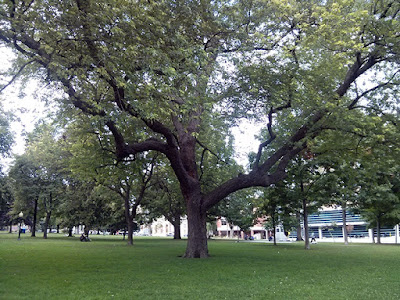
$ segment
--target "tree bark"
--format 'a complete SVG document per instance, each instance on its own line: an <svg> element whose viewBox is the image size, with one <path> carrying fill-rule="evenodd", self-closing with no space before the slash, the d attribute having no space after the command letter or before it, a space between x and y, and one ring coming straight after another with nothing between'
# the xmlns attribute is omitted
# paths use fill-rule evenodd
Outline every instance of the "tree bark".
<svg viewBox="0 0 400 300"><path fill-rule="evenodd" d="M89 225L88 227L85 223L84 231L84 235L88 238L89 238L89 232L90 230Z"/></svg>
<svg viewBox="0 0 400 300"><path fill-rule="evenodd" d="M71 227L69 228L68 229L68 237L72 237L73 235L72 236L73 228Z"/></svg>
<svg viewBox="0 0 400 300"><path fill-rule="evenodd" d="M230 238L233 239L234 237L234 225L232 224L229 225L230 229Z"/></svg>
<svg viewBox="0 0 400 300"><path fill-rule="evenodd" d="M126 194L124 197L125 214L125 218L127 223L128 233L127 245L133 245L133 228L134 230L133 222L134 216L136 213L136 207L132 208L132 214L130 211L130 205L129 201L130 197L130 193L126 193ZM125 239L125 234L124 237Z"/></svg>
<svg viewBox="0 0 400 300"><path fill-rule="evenodd" d="M296 241L303 241L302 234L301 220L301 216L300 212L296 211L296 217L297 221L296 234L297 234Z"/></svg>
<svg viewBox="0 0 400 300"><path fill-rule="evenodd" d="M35 199L34 204L33 221L32 226L32 230L31 237L35 237L36 235L36 229L37 217L38 203L38 199Z"/></svg>
<svg viewBox="0 0 400 300"><path fill-rule="evenodd" d="M347 223L346 208L346 204L344 201L342 209L342 214L343 230L344 244L347 245L348 245L348 240Z"/></svg>
<svg viewBox="0 0 400 300"><path fill-rule="evenodd" d="M274 246L277 246L276 235L276 229L275 214L275 209L277 208L274 208L274 212L272 213L272 217L273 233L273 238Z"/></svg>
<svg viewBox="0 0 400 300"><path fill-rule="evenodd" d="M47 203L45 198L44 200L44 207L46 211L46 216L44 226L43 238L46 239L47 239L47 231L49 226L51 214L52 198L52 193L49 193L49 202Z"/></svg>
<svg viewBox="0 0 400 300"><path fill-rule="evenodd" d="M48 236L47 232L48 228L48 223L49 225L51 215L51 211L47 211L45 220L44 224L43 233L43 238L46 239L47 239Z"/></svg>
<svg viewBox="0 0 400 300"><path fill-rule="evenodd" d="M180 222L180 216L178 217L176 217L173 223L172 223L174 227L174 239L179 239L179 240L181 239Z"/></svg>
<svg viewBox="0 0 400 300"><path fill-rule="evenodd" d="M310 250L310 245L308 227L308 216L307 205L307 201L305 197L303 197L303 206L304 230L304 236L305 248L306 250Z"/></svg>
<svg viewBox="0 0 400 300"><path fill-rule="evenodd" d="M12 233L12 220L10 220L9 225L9 233Z"/></svg>
<svg viewBox="0 0 400 300"><path fill-rule="evenodd" d="M381 244L381 229L380 220L381 219L377 218L377 244Z"/></svg>
<svg viewBox="0 0 400 300"><path fill-rule="evenodd" d="M187 208L188 230L188 241L186 251L183 257L188 258L205 258L209 257L207 241L206 226L206 213L202 211L200 206L201 200L200 196L188 200L187 203Z"/></svg>

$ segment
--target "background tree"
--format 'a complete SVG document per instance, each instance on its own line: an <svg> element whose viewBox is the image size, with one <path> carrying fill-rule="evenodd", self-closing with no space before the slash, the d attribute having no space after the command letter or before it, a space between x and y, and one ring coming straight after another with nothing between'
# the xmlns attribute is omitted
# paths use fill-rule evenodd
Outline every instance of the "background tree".
<svg viewBox="0 0 400 300"><path fill-rule="evenodd" d="M142 210L145 212L147 220L153 220L163 215L174 227L174 239L181 239L181 229L180 231L181 219L185 213L185 204L179 189L179 185L173 172L163 161L157 167L154 175L152 179L153 183L148 195L142 203Z"/></svg>
<svg viewBox="0 0 400 300"><path fill-rule="evenodd" d="M25 213L24 221L27 225L31 225L31 236L36 237L36 229L38 214L38 206L40 194L40 187L39 178L36 167L30 157L26 155L17 156L9 172L14 198L15 199L10 214L15 217L21 211Z"/></svg>
<svg viewBox="0 0 400 300"><path fill-rule="evenodd" d="M26 150L26 155L32 159L32 161L36 168L37 181L39 192L39 206L41 209L44 216L43 228L44 238L47 238L47 233L50 223L51 216L56 217L52 214L57 210L60 200L61 195L64 193L64 182L65 174L64 170L65 166L63 160L64 152L58 138L58 132L57 128L47 123L43 123L37 125L34 131L28 135Z"/></svg>
<svg viewBox="0 0 400 300"><path fill-rule="evenodd" d="M10 233L11 231L12 219L9 213L10 212L13 199L12 195L6 174L5 174L3 165L0 165L0 228L2 229L6 226L10 225ZM13 138L13 134L10 127L10 123L11 115L4 112L0 105L0 156L4 158L4 157L8 157L11 153L11 148L14 142Z"/></svg>
<svg viewBox="0 0 400 300"><path fill-rule="evenodd" d="M399 186L399 169L396 160L390 158L390 156L383 156L378 147L370 150L368 161L361 165L358 171L360 174L359 188L357 192L356 204L356 208L369 223L370 228L376 228L377 234L377 243L380 243L381 229L384 226L394 226L400 222L400 209Z"/></svg>
<svg viewBox="0 0 400 300"><path fill-rule="evenodd" d="M94 181L97 185L102 186L117 194L121 198L125 214L126 225L122 227L128 230L128 244L133 246L133 233L136 227L135 220L137 213L137 209L145 197L145 195L152 184L151 181L154 169L157 163L157 155L153 153L144 154L137 154L136 156L117 162L112 152L112 148L110 144L110 136L102 131L97 131L92 124L86 124L80 123L76 124L71 124L66 132L65 147L69 151L68 166L79 180Z"/></svg>
<svg viewBox="0 0 400 300"><path fill-rule="evenodd" d="M5 226L9 226L10 233L11 231L12 221L13 221L9 213L10 213L14 200L11 188L8 177L3 175L1 176L0 174L0 229L4 229Z"/></svg>
<svg viewBox="0 0 400 300"><path fill-rule="evenodd" d="M240 232L244 232L248 231L253 224L256 217L254 203L254 190L247 190L245 191L240 191L236 193L232 194L223 201L218 205L218 210L221 216L225 217L230 226L231 232L231 238L233 238L234 227L236 226L240 228L237 237L239 242Z"/></svg>
<svg viewBox="0 0 400 300"><path fill-rule="evenodd" d="M268 216L267 221L264 225L266 229L272 230L273 234L273 241L274 245L277 245L276 236L276 227L280 224L282 215L282 208L281 206L285 200L285 195L286 190L284 186L280 185L279 187L271 187L266 191L264 191L262 199L262 203L260 207L260 211L263 216Z"/></svg>

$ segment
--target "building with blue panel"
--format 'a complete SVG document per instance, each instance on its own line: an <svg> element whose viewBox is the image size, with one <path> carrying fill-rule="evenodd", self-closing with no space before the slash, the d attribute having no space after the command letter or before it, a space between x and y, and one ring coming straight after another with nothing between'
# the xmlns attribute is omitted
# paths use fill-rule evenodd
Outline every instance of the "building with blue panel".
<svg viewBox="0 0 400 300"><path fill-rule="evenodd" d="M333 209L325 208L316 213L309 215L308 220L309 232L310 236L314 234L315 237L321 240L323 239L336 238L343 238L343 218L341 209ZM349 238L353 239L367 239L368 242L372 242L373 236L376 236L376 230L368 229L366 221L358 214L354 214L346 211L346 226ZM392 237L396 238L393 242L397 242L397 238L399 235L399 229L398 225L394 227L385 227L381 228L381 237ZM289 237L296 237L296 233L294 231Z"/></svg>

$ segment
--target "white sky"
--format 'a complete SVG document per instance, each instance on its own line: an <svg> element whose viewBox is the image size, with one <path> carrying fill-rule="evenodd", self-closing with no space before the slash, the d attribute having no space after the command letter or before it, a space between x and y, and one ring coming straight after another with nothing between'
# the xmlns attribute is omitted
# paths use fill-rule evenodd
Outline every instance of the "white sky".
<svg viewBox="0 0 400 300"><path fill-rule="evenodd" d="M28 84L25 91L25 95L20 93L20 84L15 83L7 87L0 95L0 102L6 112L13 112L15 116L15 120L11 124L11 128L14 133L15 142L12 148L12 154L21 154L24 152L25 144L24 132L31 132L34 128L35 123L43 116L44 116L46 108L44 103L35 98L34 94L37 89L37 84L33 81ZM14 54L8 49L0 48L0 72L4 73L10 66L9 58ZM11 158L2 160L7 166L12 160ZM6 81L2 81L2 85L6 83Z"/></svg>
<svg viewBox="0 0 400 300"><path fill-rule="evenodd" d="M240 164L244 166L248 165L248 161L247 157L250 152L258 152L259 141L255 139L255 135L259 133L260 125L255 124L247 120L243 119L240 123L240 126L232 128L232 132L235 138L234 146L236 151L236 161Z"/></svg>

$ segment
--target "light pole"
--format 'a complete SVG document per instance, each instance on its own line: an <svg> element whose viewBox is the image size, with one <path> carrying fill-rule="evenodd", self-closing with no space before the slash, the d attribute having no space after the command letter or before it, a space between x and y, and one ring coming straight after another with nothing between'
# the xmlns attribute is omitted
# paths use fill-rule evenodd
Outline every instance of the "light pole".
<svg viewBox="0 0 400 300"><path fill-rule="evenodd" d="M22 225L23 212L21 211L18 215L20 219L19 226L18 240L20 240L21 229Z"/></svg>

